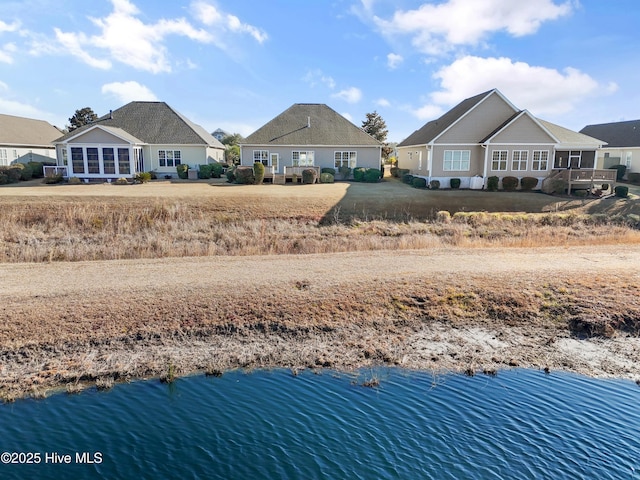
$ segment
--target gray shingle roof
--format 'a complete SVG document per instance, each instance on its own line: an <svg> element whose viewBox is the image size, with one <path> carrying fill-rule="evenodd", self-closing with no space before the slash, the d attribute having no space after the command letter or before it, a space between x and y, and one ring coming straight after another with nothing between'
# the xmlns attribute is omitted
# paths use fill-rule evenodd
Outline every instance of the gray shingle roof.
<svg viewBox="0 0 640 480"><path fill-rule="evenodd" d="M598 147L606 142L588 135L571 130L546 121L539 119L537 119L541 125L542 125L562 144L568 144Z"/></svg>
<svg viewBox="0 0 640 480"><path fill-rule="evenodd" d="M224 148L224 146L203 128L189 120L164 102L146 102L134 101L114 111L110 114L104 115L94 122L79 128L59 138L56 142L62 142L96 125L119 128L136 138L148 144L199 145L206 145Z"/></svg>
<svg viewBox="0 0 640 480"><path fill-rule="evenodd" d="M606 142L608 147L640 147L640 120L627 121L599 124L588 125L579 132L602 140Z"/></svg>
<svg viewBox="0 0 640 480"><path fill-rule="evenodd" d="M246 145L312 145L351 146L380 146L381 143L332 109L324 104L300 104L292 104L292 106L247 137L241 144Z"/></svg>
<svg viewBox="0 0 640 480"><path fill-rule="evenodd" d="M53 142L61 135L60 131L46 121L27 118L9 115L0 114L0 145L23 146L52 146Z"/></svg>
<svg viewBox="0 0 640 480"><path fill-rule="evenodd" d="M415 145L422 145L427 144L437 137L486 97L495 90L490 90L464 100L441 116L438 120L430 121L421 128L415 131L404 140L397 145L400 147Z"/></svg>

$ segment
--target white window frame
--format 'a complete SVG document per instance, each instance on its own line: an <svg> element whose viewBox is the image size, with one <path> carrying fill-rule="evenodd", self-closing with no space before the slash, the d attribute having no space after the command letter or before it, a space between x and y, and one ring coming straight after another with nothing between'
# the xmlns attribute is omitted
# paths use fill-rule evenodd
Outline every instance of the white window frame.
<svg viewBox="0 0 640 480"><path fill-rule="evenodd" d="M548 171L549 165L549 150L534 150L532 157L532 166L531 171ZM541 167L544 163L544 168Z"/></svg>
<svg viewBox="0 0 640 480"><path fill-rule="evenodd" d="M470 150L445 150L443 154L443 171L470 171Z"/></svg>
<svg viewBox="0 0 640 480"><path fill-rule="evenodd" d="M253 150L253 163L261 163L266 166L268 166L269 158L269 151L267 150Z"/></svg>
<svg viewBox="0 0 640 480"><path fill-rule="evenodd" d="M8 162L7 149L0 149L0 165L8 165Z"/></svg>
<svg viewBox="0 0 640 480"><path fill-rule="evenodd" d="M528 166L528 150L514 150L512 153L512 171L526 171Z"/></svg>
<svg viewBox="0 0 640 480"><path fill-rule="evenodd" d="M163 149L158 149L158 163L159 167L175 167L181 164L181 150ZM171 155L168 154L171 153Z"/></svg>
<svg viewBox="0 0 640 480"><path fill-rule="evenodd" d="M629 169L631 168L632 160L632 151L627 151L625 154L625 164L628 170Z"/></svg>
<svg viewBox="0 0 640 480"><path fill-rule="evenodd" d="M357 151L334 151L334 167L339 170L342 167L348 167L352 169L357 167Z"/></svg>
<svg viewBox="0 0 640 480"><path fill-rule="evenodd" d="M492 157L491 170L494 171L507 171L508 159L508 150L494 150L492 153Z"/></svg>
<svg viewBox="0 0 640 480"><path fill-rule="evenodd" d="M314 166L314 157L315 151L292 151L292 166Z"/></svg>

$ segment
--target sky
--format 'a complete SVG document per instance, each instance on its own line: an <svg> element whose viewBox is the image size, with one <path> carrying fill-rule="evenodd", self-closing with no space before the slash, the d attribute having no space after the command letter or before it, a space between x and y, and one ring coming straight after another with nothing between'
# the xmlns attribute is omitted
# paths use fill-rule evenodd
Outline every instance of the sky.
<svg viewBox="0 0 640 480"><path fill-rule="evenodd" d="M640 119L640 0L159 0L0 0L0 113L40 119L64 129L75 110L90 106L99 117L134 100L163 101L212 133L217 128L247 136L295 103L325 103L360 127L367 114L375 111L383 118L389 131L388 141L397 142L464 99L497 87L515 106L546 120L577 131L589 124Z"/></svg>

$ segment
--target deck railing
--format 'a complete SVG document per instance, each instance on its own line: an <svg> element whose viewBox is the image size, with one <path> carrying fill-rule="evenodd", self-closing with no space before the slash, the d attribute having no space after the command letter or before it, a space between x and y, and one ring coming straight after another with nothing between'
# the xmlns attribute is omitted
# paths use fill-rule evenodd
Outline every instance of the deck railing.
<svg viewBox="0 0 640 480"><path fill-rule="evenodd" d="M68 175L66 166L50 166L47 165L43 166L43 172L45 177L52 176L61 175L66 178Z"/></svg>

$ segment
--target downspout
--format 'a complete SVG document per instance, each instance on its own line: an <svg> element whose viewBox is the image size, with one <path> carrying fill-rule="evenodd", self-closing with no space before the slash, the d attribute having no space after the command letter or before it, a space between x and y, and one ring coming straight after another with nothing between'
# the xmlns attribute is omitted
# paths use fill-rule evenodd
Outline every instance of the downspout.
<svg viewBox="0 0 640 480"><path fill-rule="evenodd" d="M431 181L432 165L432 150L430 145L426 145L427 155L427 169L428 183L432 182Z"/></svg>
<svg viewBox="0 0 640 480"><path fill-rule="evenodd" d="M488 164L488 145L486 144L481 144L481 147L484 148L485 152L484 159L483 180L483 189L485 189L486 185L487 174Z"/></svg>

